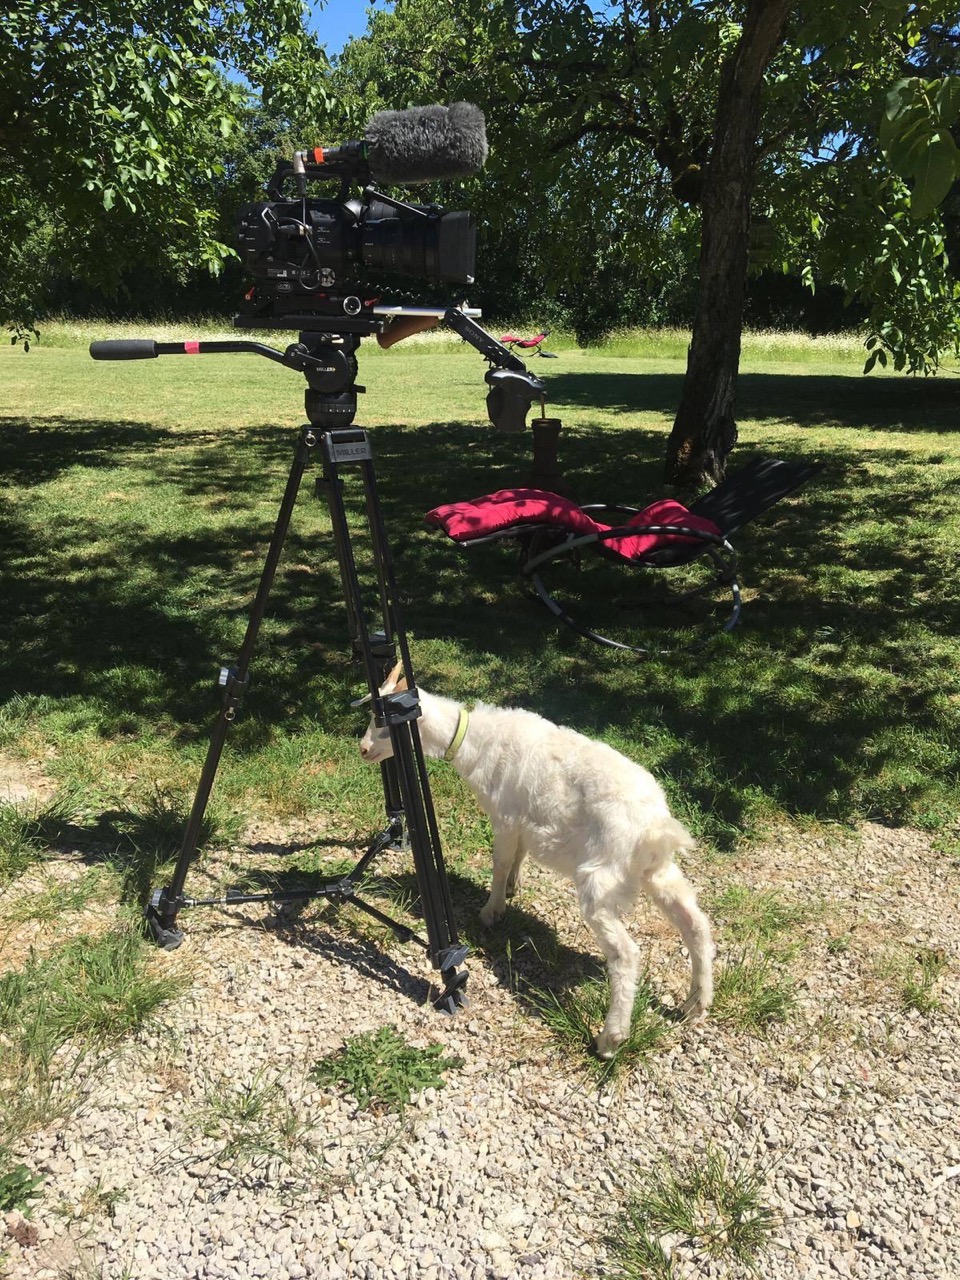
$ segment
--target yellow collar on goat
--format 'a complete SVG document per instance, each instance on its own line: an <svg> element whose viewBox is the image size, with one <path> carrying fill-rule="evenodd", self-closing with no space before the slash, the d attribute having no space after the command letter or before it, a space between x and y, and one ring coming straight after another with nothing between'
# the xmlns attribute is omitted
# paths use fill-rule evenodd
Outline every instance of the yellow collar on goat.
<svg viewBox="0 0 960 1280"><path fill-rule="evenodd" d="M447 761L452 761L455 757L465 738L469 721L469 712L464 708L460 708L457 727L453 738L447 750L444 752L443 759Z"/></svg>

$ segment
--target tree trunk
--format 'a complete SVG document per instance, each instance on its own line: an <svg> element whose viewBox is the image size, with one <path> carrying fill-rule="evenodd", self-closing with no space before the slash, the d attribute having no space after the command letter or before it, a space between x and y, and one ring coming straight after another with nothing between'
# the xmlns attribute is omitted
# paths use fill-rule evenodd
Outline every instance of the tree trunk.
<svg viewBox="0 0 960 1280"><path fill-rule="evenodd" d="M748 0L741 37L722 68L712 148L702 195L702 226L699 289L686 375L674 425L668 442L665 470L666 481L691 488L722 479L727 457L738 439L734 413L748 257L750 213L764 73L781 40L792 0Z"/></svg>

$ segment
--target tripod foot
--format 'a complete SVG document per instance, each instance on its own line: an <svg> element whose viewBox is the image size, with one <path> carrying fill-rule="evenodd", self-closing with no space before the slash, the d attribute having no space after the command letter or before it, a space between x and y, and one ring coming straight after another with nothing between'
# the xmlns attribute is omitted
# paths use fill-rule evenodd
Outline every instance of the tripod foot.
<svg viewBox="0 0 960 1280"><path fill-rule="evenodd" d="M176 950L184 940L184 933L174 927L175 916L164 908L166 904L165 890L155 891L144 913L144 922L146 930L161 949L168 951Z"/></svg>
<svg viewBox="0 0 960 1280"><path fill-rule="evenodd" d="M464 989L467 983L468 975L466 971L459 972L455 969L445 969L440 972L444 982L443 990L432 1001L434 1009L450 1016L455 1015L459 1009L467 1007L469 1002Z"/></svg>

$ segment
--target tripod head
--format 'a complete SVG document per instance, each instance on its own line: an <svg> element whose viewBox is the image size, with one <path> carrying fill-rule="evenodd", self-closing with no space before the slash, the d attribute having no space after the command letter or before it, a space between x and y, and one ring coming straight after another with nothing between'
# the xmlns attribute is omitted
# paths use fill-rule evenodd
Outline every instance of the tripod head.
<svg viewBox="0 0 960 1280"><path fill-rule="evenodd" d="M299 333L299 340L281 351L258 342L242 340L191 341L163 343L148 339L99 340L90 344L90 355L97 360L130 360L172 355L255 353L303 373L308 384L305 394L305 410L311 425L329 428L350 426L357 411L357 396L366 389L356 384L358 365L356 353L363 337L382 333L391 316L442 319L485 357L491 366L484 377L490 388L487 398L488 417L498 430L521 433L526 427L526 414L534 400L545 401L546 384L527 371L523 361L479 326L465 306L442 309L395 307L371 307L356 315L297 317L310 325Z"/></svg>
<svg viewBox="0 0 960 1280"><path fill-rule="evenodd" d="M365 392L366 388L357 384L358 362L356 353L362 337L355 333L332 334L301 331L296 347L298 354L302 353L302 369L308 384L305 394L305 412L311 425L325 429L349 426L353 421L357 408L357 395Z"/></svg>

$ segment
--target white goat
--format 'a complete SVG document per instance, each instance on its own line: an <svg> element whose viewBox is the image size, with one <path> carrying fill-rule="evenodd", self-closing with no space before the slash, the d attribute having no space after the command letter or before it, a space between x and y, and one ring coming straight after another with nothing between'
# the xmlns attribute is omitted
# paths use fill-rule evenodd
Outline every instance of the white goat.
<svg viewBox="0 0 960 1280"><path fill-rule="evenodd" d="M611 1002L596 1046L600 1057L611 1057L629 1033L641 953L619 918L642 890L680 932L691 958L691 989L682 1013L691 1020L703 1014L713 999L712 944L709 921L697 905L695 891L671 858L676 851L690 849L695 843L684 827L671 816L661 787L647 771L607 746L525 710L496 708L481 703L468 712L454 700L429 694L418 686L421 715L417 727L427 757L448 759L475 794L493 829L493 880L489 898L479 915L484 925L491 926L504 915L506 900L518 887L522 862L527 854L574 881L582 914L607 958ZM389 729L376 727L372 717L359 747L364 760L375 764L393 755ZM399 663L380 690L383 696L406 687Z"/></svg>

